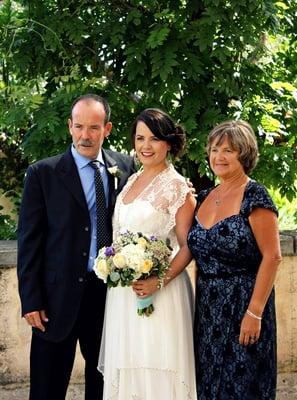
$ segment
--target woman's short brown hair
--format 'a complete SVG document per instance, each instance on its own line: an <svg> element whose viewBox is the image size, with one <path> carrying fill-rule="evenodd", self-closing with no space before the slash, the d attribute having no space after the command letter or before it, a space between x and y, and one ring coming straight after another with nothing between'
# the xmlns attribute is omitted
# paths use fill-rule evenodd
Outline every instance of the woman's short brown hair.
<svg viewBox="0 0 297 400"><path fill-rule="evenodd" d="M257 141L253 129L248 122L241 120L229 120L231 121L226 121L216 126L210 133L208 137L206 149L209 156L211 147L215 142L215 145L221 145L221 144L227 136L227 138L231 148L239 152L238 159L242 166L246 174L249 174L255 167L258 161L259 155Z"/></svg>

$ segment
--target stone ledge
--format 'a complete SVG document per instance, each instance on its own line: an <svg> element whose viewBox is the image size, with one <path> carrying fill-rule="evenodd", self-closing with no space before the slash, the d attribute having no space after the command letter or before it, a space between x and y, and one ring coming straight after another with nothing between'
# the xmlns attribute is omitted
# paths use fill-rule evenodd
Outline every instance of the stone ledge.
<svg viewBox="0 0 297 400"><path fill-rule="evenodd" d="M285 256L296 255L297 253L297 231L282 231L280 237L281 241L281 245L282 255Z"/></svg>
<svg viewBox="0 0 297 400"><path fill-rule="evenodd" d="M0 240L0 267L15 267L17 263L17 241L15 240L11 240L4 241L6 240Z"/></svg>
<svg viewBox="0 0 297 400"><path fill-rule="evenodd" d="M0 267L15 267L17 262L17 241L0 240ZM282 231L281 233L280 240L281 244L282 256L292 256L297 255L297 231Z"/></svg>

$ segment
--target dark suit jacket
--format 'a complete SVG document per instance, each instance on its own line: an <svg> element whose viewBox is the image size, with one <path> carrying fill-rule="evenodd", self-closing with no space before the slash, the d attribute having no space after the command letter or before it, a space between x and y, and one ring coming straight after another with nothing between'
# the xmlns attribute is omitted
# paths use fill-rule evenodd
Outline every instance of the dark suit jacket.
<svg viewBox="0 0 297 400"><path fill-rule="evenodd" d="M85 285L90 244L91 224L87 205L76 166L69 147L67 153L39 161L29 167L26 176L22 202L20 211L18 233L18 266L19 289L22 306L22 315L34 311L45 309L50 320L45 333L35 329L37 334L48 340L56 342L63 340L69 333L75 322L78 312ZM117 190L115 190L115 177L109 174L109 233L111 239L112 235L111 218L117 194L126 182L128 177L134 172L134 164L131 157L108 150L103 150L103 154L107 168L117 165L122 172ZM106 287L102 281L102 291L98 295L98 306L104 307Z"/></svg>

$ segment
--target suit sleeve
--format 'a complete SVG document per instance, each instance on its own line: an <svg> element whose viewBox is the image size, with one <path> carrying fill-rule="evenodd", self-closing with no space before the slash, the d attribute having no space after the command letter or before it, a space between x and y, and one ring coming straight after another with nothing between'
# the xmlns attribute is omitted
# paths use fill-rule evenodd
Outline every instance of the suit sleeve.
<svg viewBox="0 0 297 400"><path fill-rule="evenodd" d="M129 176L130 176L136 172L137 170L135 162L133 158L131 157L129 157L128 160L127 165L128 163L127 167L129 168L127 168Z"/></svg>
<svg viewBox="0 0 297 400"><path fill-rule="evenodd" d="M18 228L18 256L17 269L19 284L19 290L22 307L22 315L34 311L44 309L45 305L43 300L41 283L42 269L44 258L45 239L47 226L45 204L42 188L39 180L36 166L33 165L28 168L25 180L22 202L21 203Z"/></svg>

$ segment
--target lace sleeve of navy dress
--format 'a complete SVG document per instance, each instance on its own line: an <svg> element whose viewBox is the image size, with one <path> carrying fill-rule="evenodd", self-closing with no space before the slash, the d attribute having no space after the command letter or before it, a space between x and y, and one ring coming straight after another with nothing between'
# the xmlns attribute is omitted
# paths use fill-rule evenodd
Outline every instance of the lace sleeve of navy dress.
<svg viewBox="0 0 297 400"><path fill-rule="evenodd" d="M241 208L241 212L247 219L254 209L258 208L262 208L269 209L274 212L278 215L277 209L273 202L273 201L268 193L267 189L262 185L252 180L248 183L244 197Z"/></svg>

